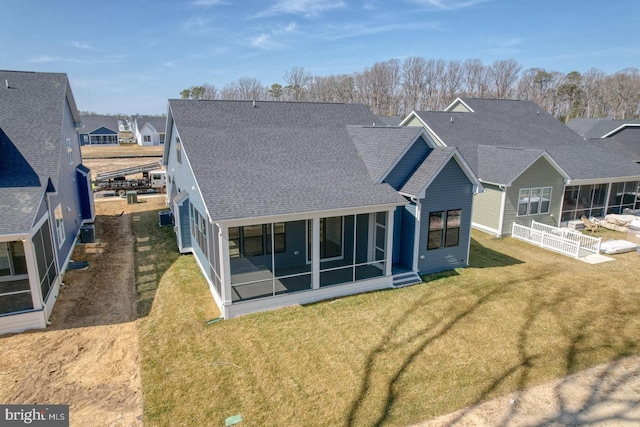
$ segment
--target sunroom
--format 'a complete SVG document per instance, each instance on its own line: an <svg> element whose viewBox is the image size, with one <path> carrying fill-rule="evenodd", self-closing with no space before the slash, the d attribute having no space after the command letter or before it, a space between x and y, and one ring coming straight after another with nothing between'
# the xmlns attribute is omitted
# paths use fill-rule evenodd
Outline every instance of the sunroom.
<svg viewBox="0 0 640 427"><path fill-rule="evenodd" d="M370 212L356 212L340 215L315 216L272 222L221 225L212 223L213 235L219 234L219 239L209 239L211 252L210 275L216 292L223 303L223 315L228 318L266 308L274 308L295 303L303 303L331 297L387 287L392 284L392 239L393 209ZM207 239L202 233L196 233L196 241Z"/></svg>

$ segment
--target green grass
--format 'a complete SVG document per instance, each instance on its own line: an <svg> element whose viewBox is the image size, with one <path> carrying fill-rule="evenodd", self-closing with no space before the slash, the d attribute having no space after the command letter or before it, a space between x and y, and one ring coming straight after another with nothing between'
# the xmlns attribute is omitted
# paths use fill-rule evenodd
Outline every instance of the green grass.
<svg viewBox="0 0 640 427"><path fill-rule="evenodd" d="M368 293L314 304L255 314L207 325L219 313L192 256L178 256L171 229L157 227L157 211L138 204L134 224L139 255L149 252L140 246L152 245L156 258L136 262L138 290L145 309L140 311L139 325L145 425L224 425L225 418L240 413L244 426L407 425L605 362L640 352L640 295L638 253L615 255L616 261L592 266L509 238L497 239L474 231L470 257L471 267L424 277L425 283L406 288ZM152 264L157 283L151 281Z"/></svg>

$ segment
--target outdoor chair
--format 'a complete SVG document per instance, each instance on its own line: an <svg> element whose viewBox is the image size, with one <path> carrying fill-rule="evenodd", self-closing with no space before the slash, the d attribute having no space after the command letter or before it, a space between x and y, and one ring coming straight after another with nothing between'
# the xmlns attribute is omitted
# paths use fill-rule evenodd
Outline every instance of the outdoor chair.
<svg viewBox="0 0 640 427"><path fill-rule="evenodd" d="M583 215L581 218L582 221L585 226L586 229L592 233L595 232L599 231L599 226L597 223L590 221L587 217Z"/></svg>

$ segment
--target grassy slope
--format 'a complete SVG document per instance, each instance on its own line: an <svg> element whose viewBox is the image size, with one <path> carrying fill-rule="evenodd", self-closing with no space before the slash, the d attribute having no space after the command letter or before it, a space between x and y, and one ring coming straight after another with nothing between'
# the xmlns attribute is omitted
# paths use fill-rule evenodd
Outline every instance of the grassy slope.
<svg viewBox="0 0 640 427"><path fill-rule="evenodd" d="M640 352L640 286L637 282L638 254L617 255L614 263L590 265L510 239L495 240L482 233L473 233L471 268L426 277L426 283L408 288L364 294L337 300L267 312L207 325L207 321L219 315L192 256L177 256L170 230L157 228L157 212L141 213L134 224L138 241L137 255L146 254L136 265L142 307L139 325L146 425L223 425L226 417L241 413L245 425L406 425L606 361ZM155 248L152 260L144 246Z"/></svg>

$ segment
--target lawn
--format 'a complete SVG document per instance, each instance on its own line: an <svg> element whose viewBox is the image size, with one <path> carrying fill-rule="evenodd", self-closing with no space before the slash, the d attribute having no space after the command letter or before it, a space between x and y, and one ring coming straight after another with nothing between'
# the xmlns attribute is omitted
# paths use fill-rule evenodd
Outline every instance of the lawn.
<svg viewBox="0 0 640 427"><path fill-rule="evenodd" d="M224 425L226 417L241 414L244 426L280 425L335 426L407 425L605 362L640 352L640 256L636 253L616 255L614 262L591 265L511 239L495 239L474 230L469 268L424 277L425 283L407 288L375 292L308 305L282 309L209 324L219 313L192 256L178 256L170 227L159 229L157 211L151 202L135 206L134 229L136 236L136 277L139 299L139 325L145 425ZM605 232L604 237L621 237L621 233Z"/></svg>

